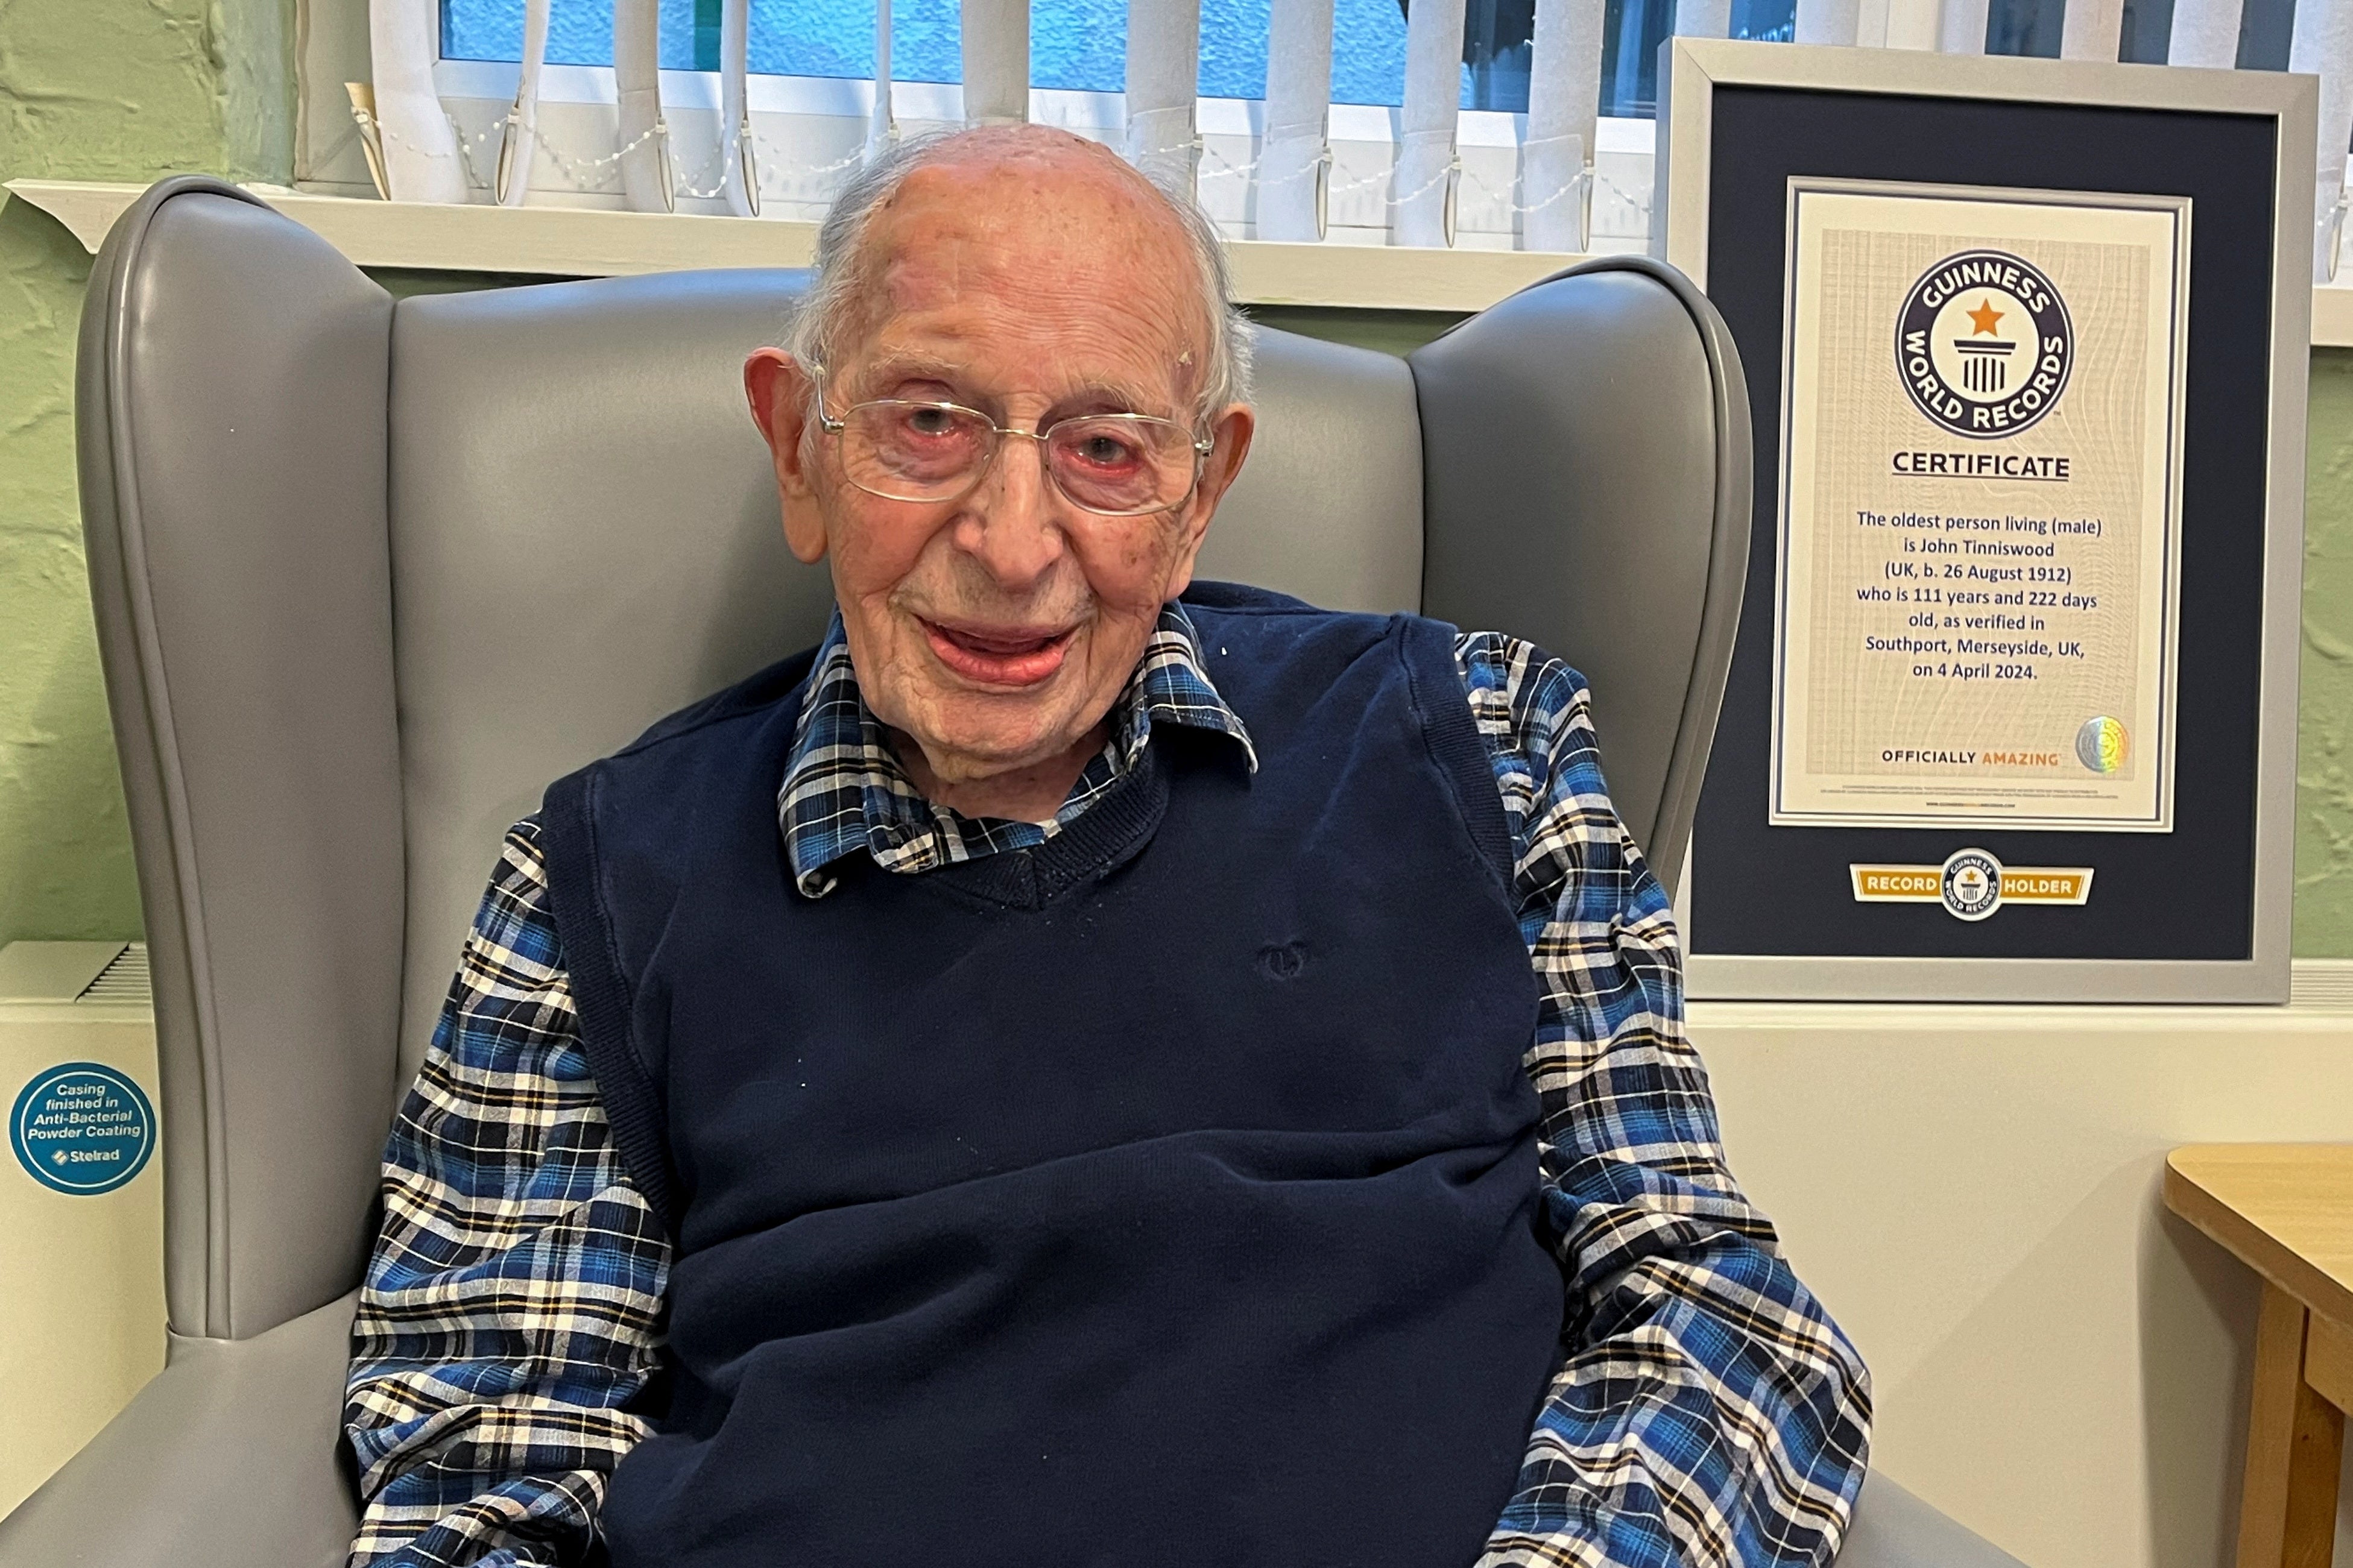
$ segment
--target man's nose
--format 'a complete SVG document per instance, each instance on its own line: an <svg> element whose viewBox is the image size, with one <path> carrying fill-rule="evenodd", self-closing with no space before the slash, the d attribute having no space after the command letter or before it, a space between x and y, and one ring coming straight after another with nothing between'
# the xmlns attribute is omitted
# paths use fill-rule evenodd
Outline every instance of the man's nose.
<svg viewBox="0 0 2353 1568"><path fill-rule="evenodd" d="M965 514L957 524L957 544L979 561L1001 585L1015 589L1034 583L1063 554L1068 544L1060 516L1067 506L1047 474L1045 444L1024 432L1000 436L1000 446L982 482L966 499Z"/></svg>

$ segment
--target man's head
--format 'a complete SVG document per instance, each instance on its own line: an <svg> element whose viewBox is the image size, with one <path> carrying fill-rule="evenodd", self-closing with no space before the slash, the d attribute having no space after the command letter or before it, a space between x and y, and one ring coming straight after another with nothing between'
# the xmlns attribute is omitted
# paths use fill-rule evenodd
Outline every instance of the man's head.
<svg viewBox="0 0 2353 1568"><path fill-rule="evenodd" d="M785 350L763 349L744 367L751 408L773 450L788 542L804 561L828 556L855 668L871 708L922 753L902 760L949 785L1083 763L1166 603L1184 590L1211 515L1248 451L1247 339L1227 306L1214 230L1106 149L1056 130L1026 126L976 131L912 146L865 172L843 195L819 234L818 280ZM874 428L926 440L957 416L901 407L852 430L828 429L858 404L956 404L1007 429L1029 434L1079 416L1120 414L1169 421L1070 428L1059 449L961 421L965 452L995 454L961 495L913 500L872 492L952 489L967 465L874 449ZM1142 449L1121 445L1126 432L1162 439L1163 483L1125 477L1123 490L1094 482ZM1135 495L1155 504L1134 516L1092 510Z"/></svg>

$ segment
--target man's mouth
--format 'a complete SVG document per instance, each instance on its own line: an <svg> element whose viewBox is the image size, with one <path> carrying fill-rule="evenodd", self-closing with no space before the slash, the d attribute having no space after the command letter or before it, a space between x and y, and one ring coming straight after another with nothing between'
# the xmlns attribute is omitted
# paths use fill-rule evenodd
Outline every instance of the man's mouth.
<svg viewBox="0 0 2353 1568"><path fill-rule="evenodd" d="M918 617L935 655L951 671L973 682L995 686L1029 687L1046 680L1059 669L1077 632L1075 627L1049 632L1024 628L952 626Z"/></svg>

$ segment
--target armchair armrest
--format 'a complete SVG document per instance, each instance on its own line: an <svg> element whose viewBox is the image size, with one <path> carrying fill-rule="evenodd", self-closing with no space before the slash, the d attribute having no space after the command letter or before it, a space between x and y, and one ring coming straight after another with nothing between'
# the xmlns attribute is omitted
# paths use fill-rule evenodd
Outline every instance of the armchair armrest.
<svg viewBox="0 0 2353 1568"><path fill-rule="evenodd" d="M98 1568L342 1568L358 1519L353 1491L341 1466L340 1415L355 1292L248 1341L181 1340L167 1367L77 1456L0 1523L0 1563Z"/></svg>
<svg viewBox="0 0 2353 1568"><path fill-rule="evenodd" d="M1870 1473L1858 1498L1849 1535L1837 1557L1834 1568L2025 1568L2018 1560L1946 1516L1886 1477L1874 1471Z"/></svg>

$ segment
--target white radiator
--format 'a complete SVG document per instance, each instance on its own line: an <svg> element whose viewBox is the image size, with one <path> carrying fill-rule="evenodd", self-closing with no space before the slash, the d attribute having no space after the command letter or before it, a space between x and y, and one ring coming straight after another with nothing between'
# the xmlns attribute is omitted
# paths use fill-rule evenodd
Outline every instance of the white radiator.
<svg viewBox="0 0 2353 1568"><path fill-rule="evenodd" d="M157 1119L156 1050L144 945L118 942L17 942L0 948L0 1107L9 1114L7 1146L0 1154L0 1516L8 1512L100 1430L164 1363L165 1329L162 1259L162 1175Z"/></svg>

